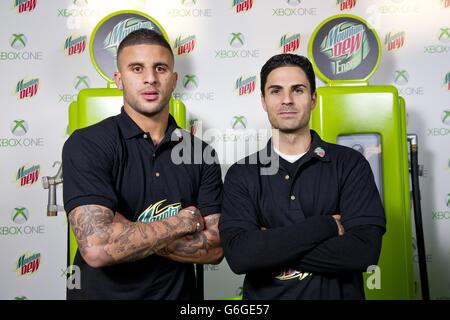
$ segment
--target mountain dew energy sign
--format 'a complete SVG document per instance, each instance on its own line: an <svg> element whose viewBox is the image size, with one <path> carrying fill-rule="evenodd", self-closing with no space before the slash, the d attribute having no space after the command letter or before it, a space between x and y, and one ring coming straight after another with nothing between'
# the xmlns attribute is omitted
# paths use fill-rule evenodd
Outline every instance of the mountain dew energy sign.
<svg viewBox="0 0 450 320"><path fill-rule="evenodd" d="M378 37L373 29L367 25L366 21L356 16L343 14L330 17L321 23L314 31L308 46L308 54L315 68L316 73L324 82L348 80L349 81L366 81L375 71L381 59L381 45Z"/></svg>
<svg viewBox="0 0 450 320"><path fill-rule="evenodd" d="M137 29L146 28L154 30L162 34L166 39L170 43L167 35L160 24L153 18L139 11L119 11L111 14L102 19L96 26L93 31L90 41L89 47L91 59L94 66L101 76L109 82L113 82L113 77L114 73L117 69L116 64L116 60L117 50L120 43L128 34Z"/></svg>

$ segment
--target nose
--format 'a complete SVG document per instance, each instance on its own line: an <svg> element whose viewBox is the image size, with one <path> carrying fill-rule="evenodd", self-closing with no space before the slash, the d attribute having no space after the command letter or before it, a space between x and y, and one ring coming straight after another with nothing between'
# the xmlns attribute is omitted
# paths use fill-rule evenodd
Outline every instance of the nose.
<svg viewBox="0 0 450 320"><path fill-rule="evenodd" d="M282 104L285 105L289 105L293 104L293 100L292 97L291 92L283 92L282 100Z"/></svg>
<svg viewBox="0 0 450 320"><path fill-rule="evenodd" d="M147 69L143 74L144 85L145 84L153 84L157 81L156 72L156 71L152 69Z"/></svg>

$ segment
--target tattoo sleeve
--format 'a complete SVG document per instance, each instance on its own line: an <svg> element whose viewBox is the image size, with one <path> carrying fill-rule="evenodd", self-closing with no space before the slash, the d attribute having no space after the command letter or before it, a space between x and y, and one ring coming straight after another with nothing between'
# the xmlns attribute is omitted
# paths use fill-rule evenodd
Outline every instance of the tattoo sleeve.
<svg viewBox="0 0 450 320"><path fill-rule="evenodd" d="M218 223L220 214L214 214L205 217L205 230L196 233L192 235L188 235L173 241L173 242L161 250L157 250L157 254L179 262L194 263L208 263L217 264L223 259L223 252L220 246L220 239L218 229Z"/></svg>
<svg viewBox="0 0 450 320"><path fill-rule="evenodd" d="M149 223L133 222L127 223L113 222L114 214L111 210L105 207L97 205L84 205L76 208L69 213L69 220L78 243L79 249L81 254L88 264L94 267L99 267L141 259L157 251L162 249L175 240L189 233L188 221L179 216L175 216L162 220Z"/></svg>

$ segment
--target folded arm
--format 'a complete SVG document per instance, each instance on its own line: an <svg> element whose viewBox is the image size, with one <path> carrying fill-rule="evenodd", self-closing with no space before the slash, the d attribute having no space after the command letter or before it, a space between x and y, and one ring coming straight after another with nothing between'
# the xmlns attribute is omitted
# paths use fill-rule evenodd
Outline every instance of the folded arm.
<svg viewBox="0 0 450 320"><path fill-rule="evenodd" d="M125 222L114 218L114 214L109 208L98 205L83 205L72 210L69 214L69 220L77 241L80 253L86 262L93 267L101 267L114 264L138 260L148 256L165 247L174 240L195 232L198 222L203 229L203 220L200 214L194 213L190 210L181 210L177 215L161 220L149 223L133 222Z"/></svg>

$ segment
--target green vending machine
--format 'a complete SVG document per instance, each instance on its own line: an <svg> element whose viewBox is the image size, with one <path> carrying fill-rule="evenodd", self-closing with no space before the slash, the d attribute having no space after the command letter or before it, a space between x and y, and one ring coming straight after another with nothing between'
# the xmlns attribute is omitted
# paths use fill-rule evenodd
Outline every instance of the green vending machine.
<svg viewBox="0 0 450 320"><path fill-rule="evenodd" d="M93 31L90 40L89 48L92 63L96 69L107 82L107 88L91 88L80 90L76 101L72 102L69 107L69 133L72 134L74 130L94 124L106 118L120 113L121 108L123 104L123 98L122 91L114 87L113 75L116 70L116 54L118 46L122 39L131 32L138 29L143 28L153 29L163 34L169 43L168 36L160 24L153 18L141 12L135 11L120 11L111 14L102 19L96 26ZM170 112L180 127L186 128L186 109L181 100L171 98L170 103ZM68 265L72 265L77 249L77 244L73 232L69 226L68 261Z"/></svg>
<svg viewBox="0 0 450 320"><path fill-rule="evenodd" d="M311 127L326 141L351 147L364 154L371 166L385 209L387 224L387 230L383 238L381 254L378 265L371 268L364 274L366 299L415 299L412 248L412 235L407 140L404 100L399 96L396 87L389 85L379 86L369 85L367 81L377 68L381 58L381 45L376 32L361 18L351 15L336 15L325 20L315 30L308 45L308 54L314 66L316 73L327 85L317 89L317 102L311 118Z"/></svg>

